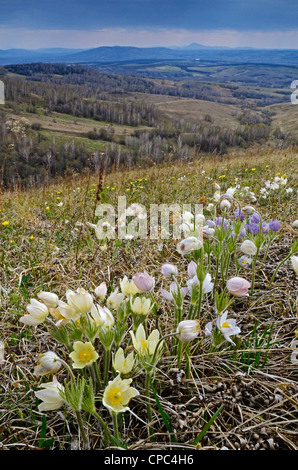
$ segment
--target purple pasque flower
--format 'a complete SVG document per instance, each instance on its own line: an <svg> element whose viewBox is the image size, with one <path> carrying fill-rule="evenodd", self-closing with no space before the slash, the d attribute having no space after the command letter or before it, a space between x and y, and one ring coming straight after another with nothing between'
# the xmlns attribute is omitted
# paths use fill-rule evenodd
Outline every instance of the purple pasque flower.
<svg viewBox="0 0 298 470"><path fill-rule="evenodd" d="M275 232L280 230L281 226L281 222L277 220L271 220L269 224L269 226L270 230Z"/></svg>
<svg viewBox="0 0 298 470"><path fill-rule="evenodd" d="M254 223L248 223L246 226L248 232L254 234L252 235L256 235L258 234L260 230L260 226Z"/></svg>
<svg viewBox="0 0 298 470"><path fill-rule="evenodd" d="M234 211L234 215L237 220L239 217L239 207L236 207L238 208ZM241 209L240 210L240 221L243 221L245 219L245 215Z"/></svg>
<svg viewBox="0 0 298 470"><path fill-rule="evenodd" d="M212 228L214 228L216 225L217 224L213 221L208 219L206 222L206 226L207 225Z"/></svg>
<svg viewBox="0 0 298 470"><path fill-rule="evenodd" d="M215 222L218 227L221 227L222 226L224 230L228 229L228 223L227 219L220 217L216 217Z"/></svg>
<svg viewBox="0 0 298 470"><path fill-rule="evenodd" d="M270 229L269 225L270 224L264 221L262 224L262 233L268 233Z"/></svg>
<svg viewBox="0 0 298 470"><path fill-rule="evenodd" d="M250 219L250 223L257 224L261 223L260 222L260 217L258 213L256 212L255 212L250 216L249 221Z"/></svg>
<svg viewBox="0 0 298 470"><path fill-rule="evenodd" d="M246 236L247 232L245 226L240 232L238 236L238 239L241 239Z"/></svg>

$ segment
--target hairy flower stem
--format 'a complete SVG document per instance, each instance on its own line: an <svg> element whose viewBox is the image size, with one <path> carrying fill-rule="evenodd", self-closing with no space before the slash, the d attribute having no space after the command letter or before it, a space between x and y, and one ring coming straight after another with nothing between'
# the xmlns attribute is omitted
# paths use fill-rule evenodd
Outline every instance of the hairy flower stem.
<svg viewBox="0 0 298 470"><path fill-rule="evenodd" d="M83 440L84 448L84 449L88 449L89 447L88 440L84 429L83 422L82 418L81 413L80 411L75 411L76 416L80 432L81 435Z"/></svg>
<svg viewBox="0 0 298 470"><path fill-rule="evenodd" d="M150 425L150 424L152 421L152 412L150 400L150 372L147 371L146 373L145 388L145 394L147 399L147 403L146 405L147 409L148 423L148 437L149 435L151 441L154 441L154 438L152 436L154 431L153 430Z"/></svg>
<svg viewBox="0 0 298 470"><path fill-rule="evenodd" d="M71 368L67 363L68 362L66 362L60 358L58 359L56 359L60 362L65 366L69 373L73 381L75 381L75 377Z"/></svg>
<svg viewBox="0 0 298 470"><path fill-rule="evenodd" d="M104 376L103 378L105 386L107 383L109 370L110 366L111 354L110 349L105 349L104 362Z"/></svg>
<svg viewBox="0 0 298 470"><path fill-rule="evenodd" d="M272 284L279 269L291 256L292 255L292 251L291 251L284 260L281 261L278 265L269 283L268 288Z"/></svg>
<svg viewBox="0 0 298 470"><path fill-rule="evenodd" d="M104 421L98 413L94 410L92 413L95 418L99 421L103 429L105 437L105 441L109 440L110 444L114 444L110 431L108 427Z"/></svg>
<svg viewBox="0 0 298 470"><path fill-rule="evenodd" d="M255 281L256 267L257 258L259 253L260 248L258 247L255 255L252 269L252 273L251 288L251 292L250 290L251 295L253 295L254 285Z"/></svg>
<svg viewBox="0 0 298 470"><path fill-rule="evenodd" d="M200 282L199 297L197 302L196 302L195 306L191 319L199 319L200 317L201 306L202 302L203 294L203 283L201 280Z"/></svg>
<svg viewBox="0 0 298 470"><path fill-rule="evenodd" d="M226 258L225 271L225 275L223 281L223 288L225 287L225 283L227 278L228 278L229 265L230 265L231 255L229 252Z"/></svg>
<svg viewBox="0 0 298 470"><path fill-rule="evenodd" d="M92 365L92 370L93 370L96 382L99 388L102 389L102 380L99 368L97 363L95 361Z"/></svg>
<svg viewBox="0 0 298 470"><path fill-rule="evenodd" d="M117 413L113 412L112 411L112 415L113 427L115 439L116 438L119 442L120 438L120 437L118 425L118 417Z"/></svg>

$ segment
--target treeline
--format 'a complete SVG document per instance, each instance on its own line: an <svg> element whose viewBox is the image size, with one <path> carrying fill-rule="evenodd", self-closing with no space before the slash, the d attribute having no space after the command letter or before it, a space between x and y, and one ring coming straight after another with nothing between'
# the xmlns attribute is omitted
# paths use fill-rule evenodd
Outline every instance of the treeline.
<svg viewBox="0 0 298 470"><path fill-rule="evenodd" d="M37 112L38 107L42 107L44 115L49 115L53 112L57 112L71 115L75 117L81 117L123 125L137 126L142 125L151 126L155 125L159 117L158 110L152 105L148 104L144 101L133 101L122 98L118 100L114 96L113 100L100 91L94 92L85 85L68 85L49 82L38 82L24 81L21 79L6 79L5 84L6 100L7 104L17 113L19 112L19 105L26 103L25 111L33 114Z"/></svg>
<svg viewBox="0 0 298 470"><path fill-rule="evenodd" d="M185 81L178 80L170 85L162 81L158 82L133 75L120 75L103 73L96 69L75 65L68 66L64 64L38 64L30 64L12 65L6 66L7 71L23 75L29 80L33 82L47 83L59 85L72 85L80 87L79 95L83 93L85 98L106 99L115 99L115 95L129 93L144 93L157 94L228 103L232 100L223 99L213 86L195 81ZM42 91L42 87L36 87L36 90ZM78 89L74 87L73 92L78 93Z"/></svg>

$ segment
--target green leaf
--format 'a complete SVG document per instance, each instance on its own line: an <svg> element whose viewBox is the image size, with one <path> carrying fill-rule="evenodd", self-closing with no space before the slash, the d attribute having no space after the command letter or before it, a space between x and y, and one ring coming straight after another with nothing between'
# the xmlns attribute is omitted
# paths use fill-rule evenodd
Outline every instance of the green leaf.
<svg viewBox="0 0 298 470"><path fill-rule="evenodd" d="M221 412L223 408L223 405L221 405L219 409L218 409L207 423L201 432L197 437L194 442L194 445L197 445L203 438L217 418Z"/></svg>
<svg viewBox="0 0 298 470"><path fill-rule="evenodd" d="M171 436L173 441L177 443L177 440L170 425L171 419L168 414L164 411L161 405L158 397L152 382L151 378L149 378L150 386L152 390L156 403L161 415L165 425Z"/></svg>

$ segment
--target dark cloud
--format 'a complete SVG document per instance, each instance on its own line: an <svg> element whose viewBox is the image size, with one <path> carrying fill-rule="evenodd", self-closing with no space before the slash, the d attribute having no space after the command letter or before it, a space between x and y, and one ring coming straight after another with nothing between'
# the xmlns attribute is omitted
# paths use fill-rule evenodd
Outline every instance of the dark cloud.
<svg viewBox="0 0 298 470"><path fill-rule="evenodd" d="M284 30L297 29L298 0L151 0L25 0L0 0L0 25L7 27L42 29L80 29L84 30L115 27L138 28L185 28L190 30L233 29L238 31L249 30L255 31Z"/></svg>

